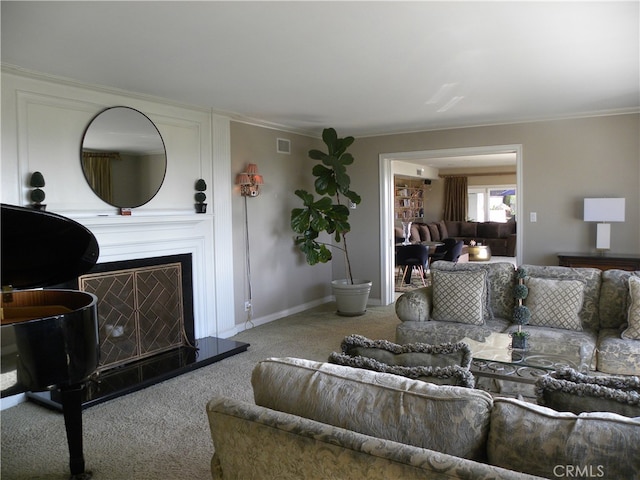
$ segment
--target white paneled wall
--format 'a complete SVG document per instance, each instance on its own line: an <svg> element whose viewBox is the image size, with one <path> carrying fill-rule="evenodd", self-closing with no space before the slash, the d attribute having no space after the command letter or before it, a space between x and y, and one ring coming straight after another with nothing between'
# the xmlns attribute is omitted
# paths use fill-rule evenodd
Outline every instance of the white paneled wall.
<svg viewBox="0 0 640 480"><path fill-rule="evenodd" d="M178 253L193 253L195 337L217 336L226 337L235 334L231 253L232 246L229 119L212 114L209 110L181 105L155 98L48 77L3 67L2 72L2 188L0 195L2 202L17 205L28 205L28 179L34 170L44 174L47 210L67 216L87 226L97 237L101 250L99 262L141 258ZM144 206L134 209L131 217L119 216L116 208L105 203L94 194L85 180L80 164L82 134L92 118L103 109L119 105L131 107L141 111L155 123L165 142L168 163L165 180L157 196ZM194 184L199 177L207 182L207 214L194 214Z"/></svg>

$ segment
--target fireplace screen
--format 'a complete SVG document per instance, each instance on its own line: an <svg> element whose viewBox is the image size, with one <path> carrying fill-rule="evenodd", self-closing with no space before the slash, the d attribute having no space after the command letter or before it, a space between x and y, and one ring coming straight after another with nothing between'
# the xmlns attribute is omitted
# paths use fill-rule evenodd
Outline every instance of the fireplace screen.
<svg viewBox="0 0 640 480"><path fill-rule="evenodd" d="M181 262L87 274L78 278L79 289L94 294L98 297L98 314L100 345L100 371L147 357L187 344L184 323Z"/></svg>

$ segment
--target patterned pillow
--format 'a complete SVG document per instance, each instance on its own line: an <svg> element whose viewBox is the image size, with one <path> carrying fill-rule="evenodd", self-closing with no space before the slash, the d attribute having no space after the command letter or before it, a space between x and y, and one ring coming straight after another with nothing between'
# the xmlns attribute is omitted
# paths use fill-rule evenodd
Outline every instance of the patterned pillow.
<svg viewBox="0 0 640 480"><path fill-rule="evenodd" d="M434 345L425 343L396 344L384 339L373 340L357 334L353 334L345 337L341 343L342 353L352 356L359 356L371 358L388 365L395 365L408 367L419 366L446 367L456 365L466 369L470 368L472 355L469 346L463 342Z"/></svg>
<svg viewBox="0 0 640 480"><path fill-rule="evenodd" d="M640 417L640 378L636 376L623 377L619 376L595 376L582 374L570 368L564 368L539 378L536 382L535 392L538 405L543 405L558 411L571 412L577 414L584 412L610 412L629 417Z"/></svg>
<svg viewBox="0 0 640 480"><path fill-rule="evenodd" d="M361 356L352 356L347 354L336 352L332 352L328 359L329 363L387 373L398 375L439 385L451 385L472 388L476 385L473 374L468 370L456 365L441 367L428 365L418 366L389 365L372 358Z"/></svg>
<svg viewBox="0 0 640 480"><path fill-rule="evenodd" d="M579 313L582 307L584 296L584 284L576 280L560 280L531 277L527 277L524 282L530 292L524 302L531 312L530 325L541 326L579 331L583 331Z"/></svg>
<svg viewBox="0 0 640 480"><path fill-rule="evenodd" d="M475 271L447 271L433 270L432 275L433 287L433 310L431 315L433 320L446 321L477 325L484 325L484 315L486 279L486 271L481 270Z"/></svg>
<svg viewBox="0 0 640 480"><path fill-rule="evenodd" d="M638 277L630 276L628 281L629 287L629 291L631 302L628 311L628 316L627 318L628 326L621 334L622 338L640 340L640 278Z"/></svg>

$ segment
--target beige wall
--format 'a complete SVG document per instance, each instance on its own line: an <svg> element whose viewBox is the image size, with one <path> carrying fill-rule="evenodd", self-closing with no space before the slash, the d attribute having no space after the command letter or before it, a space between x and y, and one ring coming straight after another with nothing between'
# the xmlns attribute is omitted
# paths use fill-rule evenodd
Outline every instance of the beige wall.
<svg viewBox="0 0 640 480"><path fill-rule="evenodd" d="M626 198L626 223L612 224L612 252L640 254L640 181L639 114L588 118L358 138L351 149L356 161L350 170L353 188L364 200L351 215L352 231L348 237L355 276L374 280L371 298L373 303L380 299L380 224L379 155L383 153L501 145L522 145L523 159L522 211L518 229L524 232L523 263L557 264L556 253L563 251L591 251L595 243L595 226L582 221L582 199L591 196L622 196ZM240 123L231 122L232 174L240 172L248 162L257 163L266 183L259 198L248 199L253 303L255 317L267 321L281 314L326 298L330 293L327 280L344 277L344 266L339 254L331 265L309 267L293 246L289 220L290 212L298 203L293 191L297 188L312 188L310 171L314 163L306 157L309 148L323 148L319 140ZM242 307L247 292L246 276L242 274L244 265L244 248L243 201L236 189L233 196L234 244L236 323L241 324L247 319ZM289 138L292 142L292 155L276 154L275 147L277 137ZM427 195L437 205L442 192L442 181L435 181ZM477 177L483 181L512 183L515 177ZM427 210L428 219L438 220L437 206L435 211ZM537 212L537 223L529 222L529 212Z"/></svg>
<svg viewBox="0 0 640 480"><path fill-rule="evenodd" d="M311 169L314 163L306 153L313 148L320 148L320 140L308 137L236 122L231 122L231 169L233 178L224 181L234 182L236 174L242 172L248 163L256 163L265 183L258 197L247 199L251 285L253 316L257 321L268 321L327 298L330 294L331 265L308 266L293 244L293 232L289 226L291 209L302 205L293 192L299 188L312 189ZM249 300L249 287L245 261L246 257L244 210L244 200L236 185L232 195L233 224L234 302L236 306L236 324L244 324L248 318L244 308L245 301ZM276 153L276 138L285 138L291 140L291 154Z"/></svg>

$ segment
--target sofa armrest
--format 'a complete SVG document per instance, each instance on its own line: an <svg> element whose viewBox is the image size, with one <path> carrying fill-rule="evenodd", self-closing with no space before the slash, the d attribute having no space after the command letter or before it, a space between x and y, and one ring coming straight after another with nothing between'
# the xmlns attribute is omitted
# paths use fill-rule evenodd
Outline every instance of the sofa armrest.
<svg viewBox="0 0 640 480"><path fill-rule="evenodd" d="M429 321L432 304L432 285L425 287L409 291L400 296L396 301L395 306L396 313L401 321Z"/></svg>

